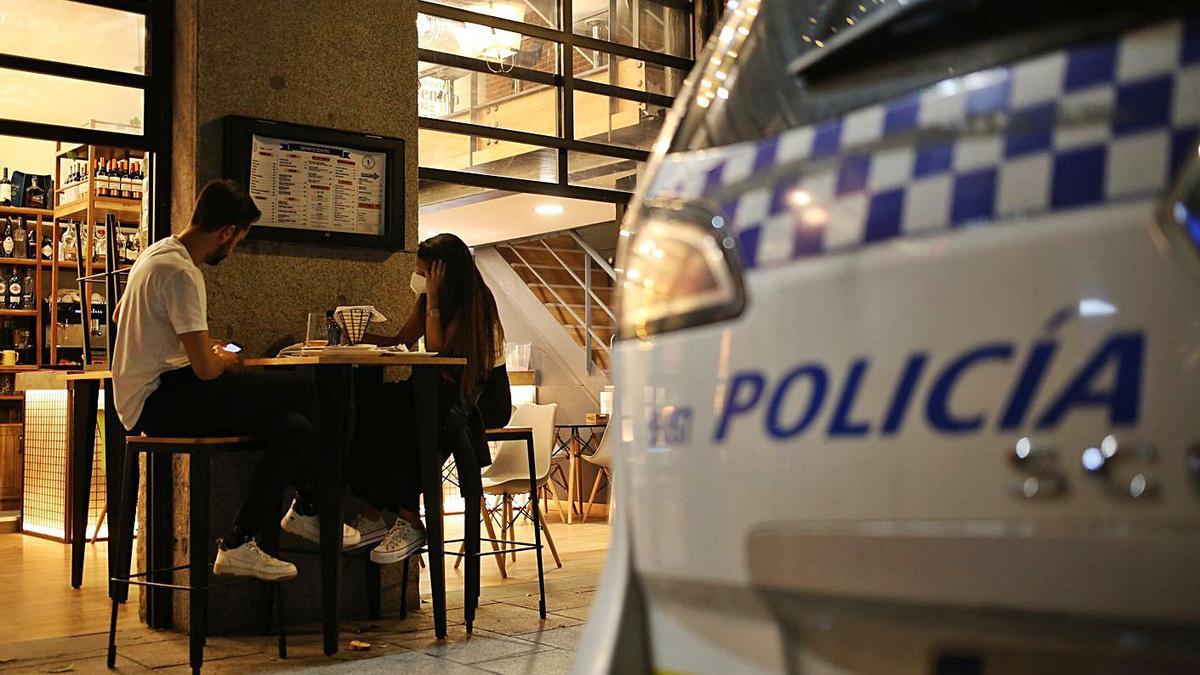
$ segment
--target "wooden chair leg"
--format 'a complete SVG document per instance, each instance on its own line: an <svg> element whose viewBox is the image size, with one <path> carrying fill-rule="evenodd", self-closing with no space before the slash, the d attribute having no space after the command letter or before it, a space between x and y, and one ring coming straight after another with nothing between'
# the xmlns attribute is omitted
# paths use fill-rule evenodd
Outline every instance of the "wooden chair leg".
<svg viewBox="0 0 1200 675"><path fill-rule="evenodd" d="M460 543L459 553L454 564L454 569L459 569L464 559L466 547L465 537L464 541Z"/></svg>
<svg viewBox="0 0 1200 675"><path fill-rule="evenodd" d="M556 547L547 524L544 520L540 520L540 524L544 535L553 557L558 568L562 568L562 563L556 550Z"/></svg>
<svg viewBox="0 0 1200 675"><path fill-rule="evenodd" d="M91 543L96 544L98 540L100 528L104 524L108 511L108 504L106 500L96 524ZM110 535L110 541L113 539Z"/></svg>
<svg viewBox="0 0 1200 675"><path fill-rule="evenodd" d="M613 513L615 509L615 484L613 483L611 471L606 468L603 471L608 482L608 487L607 522L610 526L612 522Z"/></svg>
<svg viewBox="0 0 1200 675"><path fill-rule="evenodd" d="M554 479L555 474L560 475L565 485L567 479L560 464L553 464L550 471L549 478L546 483L545 488L552 493L559 512L561 522L566 523L567 517L562 502L558 496L558 485Z"/></svg>
<svg viewBox="0 0 1200 675"><path fill-rule="evenodd" d="M516 550L517 546L515 533L516 515L513 506L513 501L512 496L505 494L508 528L509 541L511 552L511 562L516 563Z"/></svg>
<svg viewBox="0 0 1200 675"><path fill-rule="evenodd" d="M592 491L582 517L583 522L587 522L594 504L595 499L604 477L604 472L602 468L598 468Z"/></svg>
<svg viewBox="0 0 1200 675"><path fill-rule="evenodd" d="M501 502L499 506L500 514L501 530L500 535L502 556L507 558L508 543L509 537L508 531L509 527L508 508L507 496L501 496Z"/></svg>
<svg viewBox="0 0 1200 675"><path fill-rule="evenodd" d="M486 502L481 502L481 513L488 537L491 541L492 550L498 552L500 549L496 541L496 533L492 521L492 517L487 509ZM490 556L495 560L502 578L507 578L505 559L503 555Z"/></svg>

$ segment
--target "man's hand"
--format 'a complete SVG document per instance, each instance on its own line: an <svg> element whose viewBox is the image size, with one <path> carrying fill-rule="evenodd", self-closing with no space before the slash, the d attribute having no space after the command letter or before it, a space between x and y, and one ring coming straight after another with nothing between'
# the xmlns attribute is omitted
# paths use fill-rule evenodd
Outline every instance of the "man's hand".
<svg viewBox="0 0 1200 675"><path fill-rule="evenodd" d="M238 366L240 362L236 355L225 351L222 347L223 343L218 340L211 339L206 331L199 331L179 335L195 374L202 380L212 380L229 370Z"/></svg>

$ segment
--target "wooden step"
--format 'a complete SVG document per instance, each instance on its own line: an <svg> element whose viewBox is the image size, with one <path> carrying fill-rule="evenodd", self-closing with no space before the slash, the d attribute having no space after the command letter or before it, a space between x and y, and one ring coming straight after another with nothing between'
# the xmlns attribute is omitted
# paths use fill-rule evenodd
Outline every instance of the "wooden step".
<svg viewBox="0 0 1200 675"><path fill-rule="evenodd" d="M554 303L544 303L547 309L562 325L575 325L579 324L567 309L568 306L581 321L585 320L585 311L583 305L573 305L565 306ZM592 317L593 326L608 327L613 326L613 319L601 309L594 307Z"/></svg>
<svg viewBox="0 0 1200 675"><path fill-rule="evenodd" d="M529 284L530 290L544 302L558 302L558 297L569 304L582 306L585 301L585 292L581 287L572 285L553 285L550 289L541 284ZM608 287L593 287L593 305L597 299L615 312L615 289ZM597 307L597 311L603 311Z"/></svg>
<svg viewBox="0 0 1200 675"><path fill-rule="evenodd" d="M573 249L556 249L548 250L535 242L533 243L499 248L502 256L512 264L520 264L522 259L531 264L538 264L562 266L564 264L573 269L582 269L588 256L585 252L577 248Z"/></svg>

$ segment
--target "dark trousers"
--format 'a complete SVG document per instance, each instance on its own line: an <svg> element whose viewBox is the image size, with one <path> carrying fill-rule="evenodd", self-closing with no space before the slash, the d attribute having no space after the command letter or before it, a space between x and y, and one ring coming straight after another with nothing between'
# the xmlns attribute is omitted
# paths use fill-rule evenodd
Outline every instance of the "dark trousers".
<svg viewBox="0 0 1200 675"><path fill-rule="evenodd" d="M136 429L155 436L250 436L263 445L267 451L253 473L251 491L239 510L235 523L243 535L256 534L268 517L278 517L280 495L289 483L300 488L307 498L316 493L318 459L317 445L319 414L317 390L310 375L299 372L228 372L213 380L201 380L188 367L163 374L160 386L148 399Z"/></svg>
<svg viewBox="0 0 1200 675"><path fill-rule="evenodd" d="M356 373L356 419L347 479L353 494L378 508L394 511L399 507L418 513L421 490L416 428L420 421L413 416L413 390L409 382L384 383L379 369L359 369ZM511 417L511 399L506 369L502 366L494 369L481 391L476 405L486 428L502 427ZM447 378L439 383L438 394L439 419L445 420L448 412L460 399L459 384ZM443 462L451 453L452 448L446 439L439 439Z"/></svg>

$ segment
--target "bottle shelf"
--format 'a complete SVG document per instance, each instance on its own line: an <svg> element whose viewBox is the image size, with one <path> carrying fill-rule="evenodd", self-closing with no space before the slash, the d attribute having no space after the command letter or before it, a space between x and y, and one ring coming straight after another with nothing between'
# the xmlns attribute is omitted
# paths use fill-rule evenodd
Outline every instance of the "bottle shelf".
<svg viewBox="0 0 1200 675"><path fill-rule="evenodd" d="M21 216L34 217L41 216L45 218L53 218L55 211L47 209L39 209L24 207L8 206L0 205L0 216Z"/></svg>
<svg viewBox="0 0 1200 675"><path fill-rule="evenodd" d="M19 310L11 309L0 309L0 317L36 317L39 313L37 309L23 309Z"/></svg>
<svg viewBox="0 0 1200 675"><path fill-rule="evenodd" d="M34 259L20 258L12 258L0 257L0 267L5 266L25 266L32 267L38 265L39 261Z"/></svg>
<svg viewBox="0 0 1200 675"><path fill-rule="evenodd" d="M0 401L24 401L24 396L22 395L0 395Z"/></svg>
<svg viewBox="0 0 1200 675"><path fill-rule="evenodd" d="M39 366L33 365L18 365L14 366L0 366L0 373L6 373L25 372L37 370Z"/></svg>
<svg viewBox="0 0 1200 675"><path fill-rule="evenodd" d="M111 213L120 219L123 215L136 221L140 219L142 212L142 205L140 200L124 200L98 197L93 200L94 212L98 217L103 217ZM67 218L78 218L87 214L88 208L88 199L84 198L58 207L53 212L54 217L58 219Z"/></svg>

